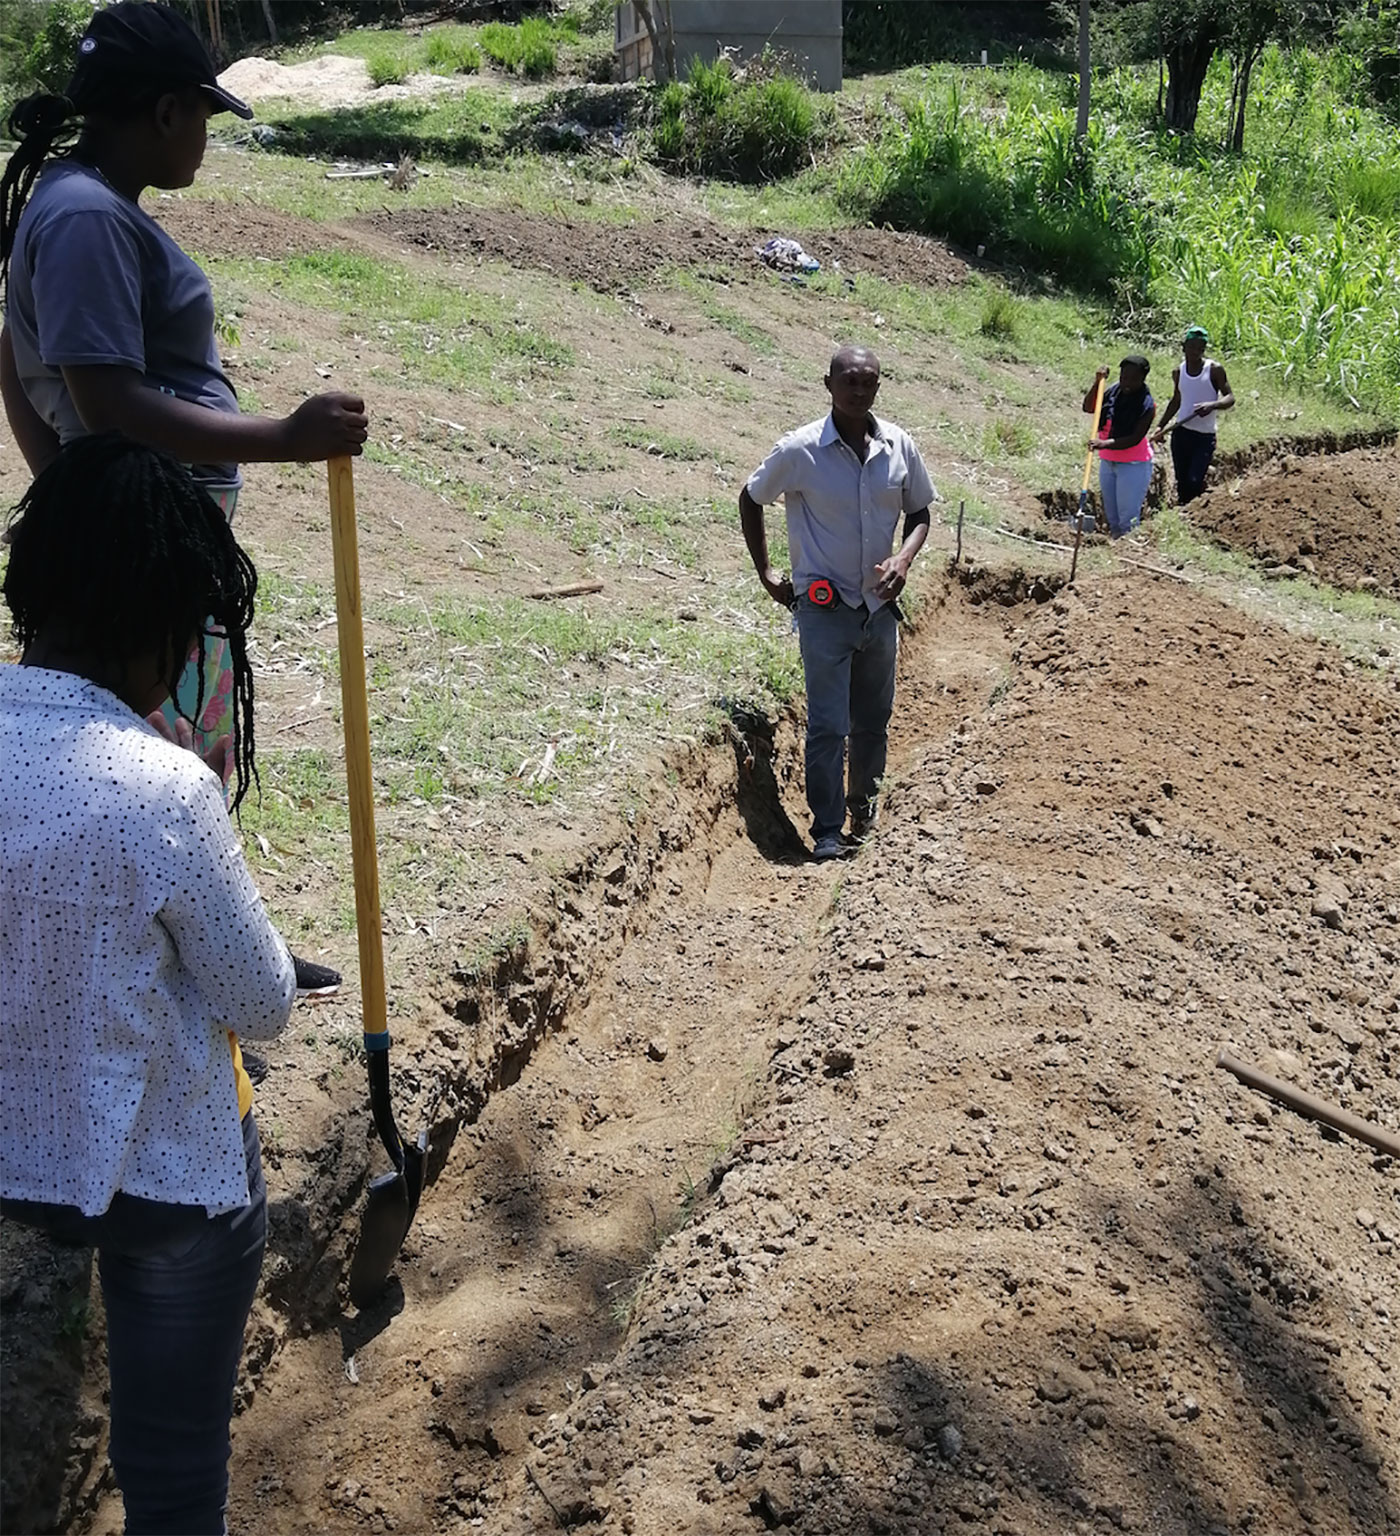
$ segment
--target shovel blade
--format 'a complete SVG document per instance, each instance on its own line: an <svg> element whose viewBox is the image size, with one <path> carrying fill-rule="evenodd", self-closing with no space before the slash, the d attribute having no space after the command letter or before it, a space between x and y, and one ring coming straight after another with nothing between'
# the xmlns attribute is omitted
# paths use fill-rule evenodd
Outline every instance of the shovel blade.
<svg viewBox="0 0 1400 1536"><path fill-rule="evenodd" d="M389 1279L412 1218L415 1201L411 1197L408 1182L402 1170L379 1176L371 1182L362 1219L360 1237L351 1262L349 1274L349 1296L356 1309L363 1309L378 1297Z"/></svg>

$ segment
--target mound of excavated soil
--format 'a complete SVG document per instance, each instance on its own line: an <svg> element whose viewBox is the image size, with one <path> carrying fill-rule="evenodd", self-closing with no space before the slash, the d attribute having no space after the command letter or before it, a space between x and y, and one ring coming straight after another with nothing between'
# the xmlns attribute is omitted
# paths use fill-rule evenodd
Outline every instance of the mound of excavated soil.
<svg viewBox="0 0 1400 1536"><path fill-rule="evenodd" d="M609 293L628 288L666 266L693 268L715 265L762 271L754 250L778 230L733 231L686 216L622 225L541 217L509 210L463 209L390 211L366 216L360 223L407 245L436 252L507 260L514 266L539 268ZM868 273L891 281L935 286L964 280L967 265L937 241L889 230L854 228L801 234L804 248L828 269L837 263L845 274Z"/></svg>
<svg viewBox="0 0 1400 1536"><path fill-rule="evenodd" d="M1219 542L1272 565L1292 566L1340 587L1400 592L1400 449L1394 446L1306 457L1285 453L1233 480L1222 478L1190 507L1190 521Z"/></svg>

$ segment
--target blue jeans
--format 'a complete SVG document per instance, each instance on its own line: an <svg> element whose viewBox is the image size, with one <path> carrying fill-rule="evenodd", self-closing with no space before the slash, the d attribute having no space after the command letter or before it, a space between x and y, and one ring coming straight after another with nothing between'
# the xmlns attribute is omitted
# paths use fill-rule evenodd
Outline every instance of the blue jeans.
<svg viewBox="0 0 1400 1536"><path fill-rule="evenodd" d="M1100 487L1105 514L1111 537L1117 537L1131 532L1140 523L1142 507L1151 481L1153 466L1152 460L1125 463L1100 459Z"/></svg>
<svg viewBox="0 0 1400 1536"><path fill-rule="evenodd" d="M251 1112L243 1125L251 1204L211 1219L201 1207L172 1205L118 1194L102 1217L84 1217L76 1208L5 1200L4 1215L41 1227L61 1243L96 1247L106 1316L111 1402L110 1458L124 1500L127 1536L224 1536L228 1486L229 1426L246 1322L259 1280L266 1237L266 1199L257 1129Z"/></svg>
<svg viewBox="0 0 1400 1536"><path fill-rule="evenodd" d="M858 822L873 817L879 783L885 772L888 724L893 706L897 652L897 612L891 603L872 612L840 603L822 610L803 597L799 600L798 625L808 710L805 756L807 796L813 819L813 839L841 833L848 807ZM849 738L849 792L846 785L846 751Z"/></svg>
<svg viewBox="0 0 1400 1536"><path fill-rule="evenodd" d="M1172 430L1170 441L1179 505L1186 505L1203 491L1217 444L1217 433L1195 431L1178 426Z"/></svg>

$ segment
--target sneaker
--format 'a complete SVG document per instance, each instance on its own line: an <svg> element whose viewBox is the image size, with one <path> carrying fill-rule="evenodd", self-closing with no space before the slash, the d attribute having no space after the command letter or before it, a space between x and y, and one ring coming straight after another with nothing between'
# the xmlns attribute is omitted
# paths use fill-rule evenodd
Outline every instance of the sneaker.
<svg viewBox="0 0 1400 1536"><path fill-rule="evenodd" d="M294 954L293 958L297 993L298 997L326 996L334 993L339 989L342 979L341 974L332 968L308 961Z"/></svg>
<svg viewBox="0 0 1400 1536"><path fill-rule="evenodd" d="M857 846L861 845L876 832L877 817L872 814L867 816L852 816L849 837L850 843Z"/></svg>
<svg viewBox="0 0 1400 1536"><path fill-rule="evenodd" d="M828 834L816 839L814 846L814 858L818 861L826 861L845 857L850 851L840 834Z"/></svg>

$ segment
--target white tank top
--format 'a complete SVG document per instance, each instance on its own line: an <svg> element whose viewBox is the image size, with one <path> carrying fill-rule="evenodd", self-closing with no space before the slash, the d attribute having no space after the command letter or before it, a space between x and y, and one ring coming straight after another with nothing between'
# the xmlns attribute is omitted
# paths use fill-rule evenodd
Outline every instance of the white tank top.
<svg viewBox="0 0 1400 1536"><path fill-rule="evenodd" d="M1178 387L1181 401L1178 413L1178 424L1188 430L1215 435L1217 429L1216 413L1212 412L1203 417L1194 417L1192 413L1198 405L1215 402L1219 397L1211 377L1214 362L1207 358L1203 362L1200 374L1192 378L1184 361L1180 366Z"/></svg>

